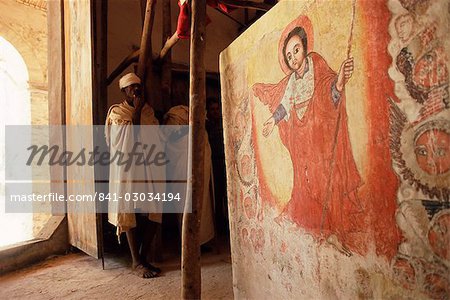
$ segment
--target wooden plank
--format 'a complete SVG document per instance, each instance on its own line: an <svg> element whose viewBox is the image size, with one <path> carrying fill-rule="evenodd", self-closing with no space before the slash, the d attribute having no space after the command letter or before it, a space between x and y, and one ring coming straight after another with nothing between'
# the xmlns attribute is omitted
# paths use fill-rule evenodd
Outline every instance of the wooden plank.
<svg viewBox="0 0 450 300"><path fill-rule="evenodd" d="M86 153L93 150L93 131L86 130L82 134L70 132L74 125L93 125L93 112L92 101L93 97L92 58L91 21L92 13L91 2L87 0L64 0L65 47L65 56L66 66L65 70L66 86L66 123L68 127L66 146L67 150L79 153L83 148ZM80 202L68 201L67 206L68 214L69 243L90 255L98 258L98 240L96 218L96 209L94 201L86 201ZM95 195L94 178L94 167L87 165L79 166L75 164L67 167L67 195Z"/></svg>
<svg viewBox="0 0 450 300"><path fill-rule="evenodd" d="M201 296L201 281L200 250L199 235L203 193L205 186L204 180L205 130L206 104L205 71L205 66L204 59L206 39L205 23L206 15L206 0L192 0L191 37L190 62L190 113L189 124L191 128L189 135L188 166L188 170L192 170L187 190L187 201L191 202L192 213L184 212L182 232L182 278L181 297L184 299L199 299Z"/></svg>
<svg viewBox="0 0 450 300"><path fill-rule="evenodd" d="M48 105L50 130L49 135L49 141L50 145L56 145L61 149L65 149L65 137L60 127L52 127L65 124L65 104L64 59L64 33L63 10L63 2L61 1L50 1L47 3L48 49L48 83ZM60 181L66 179L66 171L65 166L57 164L50 166L50 176L51 180L50 187L51 192L66 195L66 190L65 183ZM65 203L61 202L52 203L53 214L64 212Z"/></svg>

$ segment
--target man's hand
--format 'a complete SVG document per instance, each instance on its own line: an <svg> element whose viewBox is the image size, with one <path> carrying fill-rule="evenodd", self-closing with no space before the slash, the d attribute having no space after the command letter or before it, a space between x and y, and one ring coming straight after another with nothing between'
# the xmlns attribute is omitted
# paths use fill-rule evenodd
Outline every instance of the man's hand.
<svg viewBox="0 0 450 300"><path fill-rule="evenodd" d="M135 109L133 113L132 118L133 125L140 125L140 117L143 106L143 101L139 100L141 99L137 97L133 97L133 105Z"/></svg>
<svg viewBox="0 0 450 300"><path fill-rule="evenodd" d="M263 136L265 137L269 136L272 132L275 126L275 121L274 117L270 117L263 125Z"/></svg>
<svg viewBox="0 0 450 300"><path fill-rule="evenodd" d="M342 64L339 71L338 78L336 84L336 88L340 93L344 89L345 85L351 77L354 69L354 64L353 57L346 59Z"/></svg>
<svg viewBox="0 0 450 300"><path fill-rule="evenodd" d="M143 106L144 106L145 102L140 96L135 96L137 95L133 96L133 105L136 111L138 111L142 110Z"/></svg>
<svg viewBox="0 0 450 300"><path fill-rule="evenodd" d="M144 107L145 101L139 96L134 95L133 98L133 105L135 109L135 110L132 117L133 121L133 125L140 125L140 119L142 108Z"/></svg>

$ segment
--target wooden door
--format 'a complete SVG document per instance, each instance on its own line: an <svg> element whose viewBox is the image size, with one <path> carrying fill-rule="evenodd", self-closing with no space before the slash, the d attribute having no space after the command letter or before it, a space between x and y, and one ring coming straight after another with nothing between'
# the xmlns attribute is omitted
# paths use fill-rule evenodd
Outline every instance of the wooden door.
<svg viewBox="0 0 450 300"><path fill-rule="evenodd" d="M94 145L92 128L87 125L93 125L93 95L92 28L91 24L92 16L91 0L64 0L64 38L65 50L66 126L66 149L78 154L83 148L86 154L93 150ZM67 197L86 197L86 201L67 201L69 240L70 244L94 257L99 258L99 236L97 222L96 201L88 201L89 194L93 198L95 194L94 166L89 166L87 163L81 166L75 164L67 166Z"/></svg>

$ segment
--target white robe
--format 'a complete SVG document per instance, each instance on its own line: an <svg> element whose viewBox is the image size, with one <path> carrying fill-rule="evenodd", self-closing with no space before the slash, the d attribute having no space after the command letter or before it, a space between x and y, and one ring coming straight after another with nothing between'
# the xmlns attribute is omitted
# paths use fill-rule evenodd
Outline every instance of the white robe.
<svg viewBox="0 0 450 300"><path fill-rule="evenodd" d="M204 179L205 185L202 205L200 227L200 244L204 244L214 237L214 229L213 212L210 189L211 167L211 151L206 131L205 132L205 149L204 172ZM188 135L186 135L175 142L167 142L166 147L167 156L172 160L171 169L167 171L172 178L181 178L185 179L187 176L187 144ZM165 125L188 125L189 121L188 112L189 112L188 107L180 105L171 108L165 116ZM186 195L186 191L184 188L180 195L181 199L185 199ZM181 215L180 213L179 224L181 230Z"/></svg>
<svg viewBox="0 0 450 300"><path fill-rule="evenodd" d="M108 221L117 227L117 235L136 226L136 220L134 211L138 209L143 212L149 212L148 217L151 221L162 223L162 211L156 202L144 201L125 201L125 197L126 193L155 193L165 193L165 185L161 183L156 184L149 182L153 179L160 180L165 180L165 168L132 164L128 171L125 170L125 165L118 165L116 161L110 164L109 185L109 191L111 198L108 205ZM127 158L127 153L131 152L134 142L134 128L132 124L133 107L125 101L121 103L114 105L109 109L105 126L105 135L107 144L109 145L111 156L118 151L123 152ZM156 145L156 151L164 151L164 143L159 135L154 134L149 135L149 132L157 133L141 126L137 140L143 144L151 145L152 144ZM158 120L155 118L153 110L149 105L145 104L141 113L141 125L158 125ZM119 200L116 202L110 201L115 198ZM146 156L147 151L143 150ZM118 199L119 195L123 199ZM141 181L148 181L144 183Z"/></svg>

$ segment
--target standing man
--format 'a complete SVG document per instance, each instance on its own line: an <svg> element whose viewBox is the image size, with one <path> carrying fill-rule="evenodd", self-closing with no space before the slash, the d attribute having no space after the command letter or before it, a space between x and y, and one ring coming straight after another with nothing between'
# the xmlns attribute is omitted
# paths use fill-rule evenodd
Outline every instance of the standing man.
<svg viewBox="0 0 450 300"><path fill-rule="evenodd" d="M164 124L172 127L177 126L181 128L177 131L174 130L172 135L167 138L166 149L167 156L170 157L171 164L167 171L167 176L169 180L183 179L187 176L188 160L188 131L182 132L185 134L179 134L183 129L187 129L189 124L189 107L180 105L171 108L164 117ZM211 149L208 141L205 141L204 170L204 185L205 187L202 199L202 206L200 222L200 243L203 249L207 249L205 244L215 236L214 227L213 206L210 192L211 162ZM186 189L181 189L177 188L176 192L180 191L181 199L185 199L186 195ZM178 223L181 235L182 218L183 214L178 214Z"/></svg>
<svg viewBox="0 0 450 300"><path fill-rule="evenodd" d="M145 164L138 163L137 159L129 164L120 164L115 161L110 164L109 187L110 195L108 221L117 227L117 236L125 231L132 258L132 269L140 276L144 278L154 278L162 271L147 262L147 255L156 231L157 223L162 223L162 215L153 207L151 201L134 201L134 195L148 195L148 193L162 193L166 187L162 184L154 184L151 179L159 179L166 175L160 173L163 168L154 168ZM112 157L117 153L122 153L129 159L134 159L134 155L127 155L139 151L144 154L149 147L144 147L149 138L147 129L137 126L142 125L158 125L158 121L155 117L153 109L146 103L142 96L141 80L135 73L128 73L119 80L119 86L125 99L122 103L113 105L109 109L106 121L105 130L106 141ZM157 146L162 144L158 139L149 142ZM152 139L156 138L153 134Z"/></svg>

